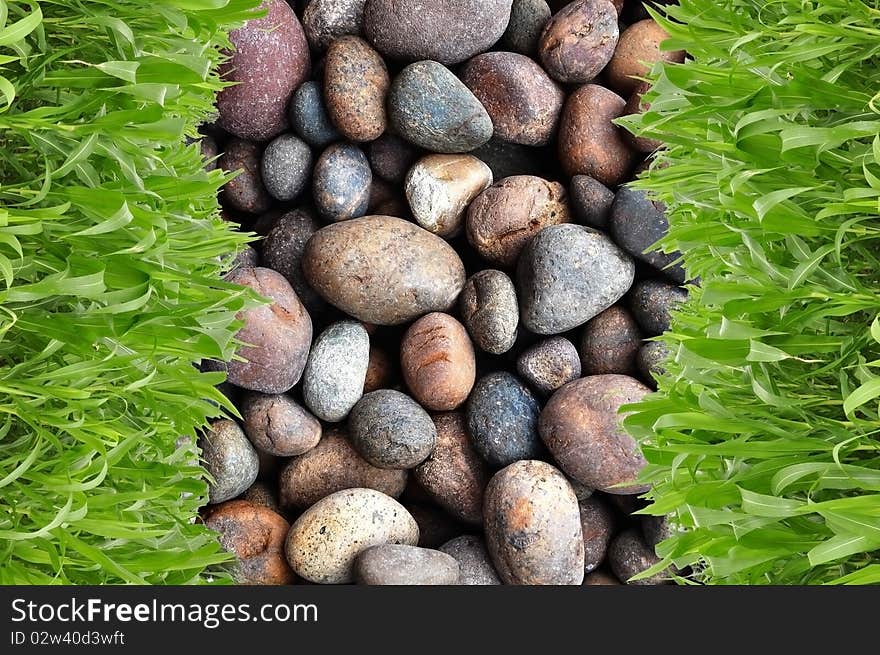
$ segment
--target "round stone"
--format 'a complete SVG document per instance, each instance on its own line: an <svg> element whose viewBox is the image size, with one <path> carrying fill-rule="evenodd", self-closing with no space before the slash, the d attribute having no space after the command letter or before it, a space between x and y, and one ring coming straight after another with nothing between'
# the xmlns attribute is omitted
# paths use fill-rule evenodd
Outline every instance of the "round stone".
<svg viewBox="0 0 880 655"><path fill-rule="evenodd" d="M321 155L314 168L313 189L313 196L316 208L324 220L336 222L344 221L361 216L367 213L372 180L372 175L367 158L357 146L347 143L340 143L329 146Z"/></svg>
<svg viewBox="0 0 880 655"><path fill-rule="evenodd" d="M245 432L253 444L262 451L271 455L288 457L302 454L315 447L321 438L321 426L317 419L288 396L281 394L264 394L252 392L245 395L239 404Z"/></svg>
<svg viewBox="0 0 880 655"><path fill-rule="evenodd" d="M291 124L295 132L306 142L310 145L317 148L323 148L342 138L330 119L324 104L320 83L316 81L307 81L298 87L294 93L290 103L289 114Z"/></svg>
<svg viewBox="0 0 880 655"><path fill-rule="evenodd" d="M324 91L327 109L334 124L345 137L356 142L373 141L384 133L387 125L385 103L390 81L388 71L380 55L363 40L355 36L345 36L332 41L327 52L324 77Z"/></svg>
<svg viewBox="0 0 880 655"><path fill-rule="evenodd" d="M515 289L512 281L504 272L492 269L488 269L479 272L467 280L460 297L460 311L464 322L475 344L482 350L491 354L501 354L508 351L515 343L519 318L519 311Z"/></svg>
<svg viewBox="0 0 880 655"><path fill-rule="evenodd" d="M203 465L213 480L208 486L209 503L216 504L235 498L248 489L257 478L259 467L259 460L256 452L244 433L233 420L219 420L212 424L199 441Z"/></svg>
<svg viewBox="0 0 880 655"><path fill-rule="evenodd" d="M349 425L352 443L361 456L376 467L392 469L410 469L424 461L434 449L437 436L437 431L430 417L420 405L403 393L393 390L378 390L363 396L350 412Z"/></svg>
<svg viewBox="0 0 880 655"><path fill-rule="evenodd" d="M551 10L545 0L513 0L509 24L502 38L502 44L509 50L532 57L537 56L539 40L544 27L551 16Z"/></svg>
<svg viewBox="0 0 880 655"><path fill-rule="evenodd" d="M303 375L303 399L307 406L321 419L328 422L336 422L344 420L362 395L369 359L369 335L361 323L354 321L341 321L328 327L313 343Z"/></svg>
<svg viewBox="0 0 880 655"><path fill-rule="evenodd" d="M630 301L629 305L636 320L648 336L657 336L669 330L671 325L671 311L678 305L686 301L688 297L687 290L660 280L643 280L634 285L630 295Z"/></svg>
<svg viewBox="0 0 880 655"><path fill-rule="evenodd" d="M283 134L272 141L266 148L262 156L261 169L263 183L270 195L280 201L289 201L295 199L307 185L312 165L312 155L309 146L299 138L291 134Z"/></svg>
<svg viewBox="0 0 880 655"><path fill-rule="evenodd" d="M552 337L536 344L522 353L517 361L517 371L521 377L535 389L544 394L549 394L565 384L579 377L581 373L581 365L579 356L575 347L569 340L562 337Z"/></svg>
<svg viewBox="0 0 880 655"><path fill-rule="evenodd" d="M581 224L601 230L605 230L608 223L615 194L604 185L593 178L586 175L576 175L572 179L569 189L569 201L575 221Z"/></svg>
<svg viewBox="0 0 880 655"><path fill-rule="evenodd" d="M635 360L641 344L642 337L637 323L629 310L616 304L590 320L585 326L580 339L580 354L583 373L587 375L612 374L633 375L636 369Z"/></svg>
<svg viewBox="0 0 880 655"><path fill-rule="evenodd" d="M221 196L223 203L233 209L251 214L259 214L269 210L272 200L263 183L260 164L261 158L260 148L257 144L234 138L227 143L225 151L218 161L218 165L223 171L238 174L223 185Z"/></svg>
<svg viewBox="0 0 880 655"><path fill-rule="evenodd" d="M302 15L302 23L307 39L314 50L322 51L328 47L334 39L347 35L358 35L362 33L363 13L366 0L310 0L306 5Z"/></svg>
<svg viewBox="0 0 880 655"><path fill-rule="evenodd" d="M464 535L451 540L440 546L439 550L450 555L458 561L460 569L459 585L498 585L502 584L494 568L484 541L481 537L470 535Z"/></svg>
<svg viewBox="0 0 880 655"><path fill-rule="evenodd" d="M309 213L299 208L286 213L279 217L262 242L262 260L265 266L283 275L288 281L301 301L310 313L322 311L326 305L319 295L314 291L305 279L301 266L301 262L306 244L311 237L322 225Z"/></svg>
<svg viewBox="0 0 880 655"><path fill-rule="evenodd" d="M582 84L592 81L613 57L619 39L618 13L613 4L606 0L578 0L567 5L552 17L546 24L540 38L539 49L541 60L548 73L561 82L573 84Z"/></svg>
<svg viewBox="0 0 880 655"><path fill-rule="evenodd" d="M459 564L452 556L436 550L401 544L381 544L367 549L360 553L355 562L354 570L356 583L363 585L417 585L421 586L438 585L458 585L459 575Z"/></svg>

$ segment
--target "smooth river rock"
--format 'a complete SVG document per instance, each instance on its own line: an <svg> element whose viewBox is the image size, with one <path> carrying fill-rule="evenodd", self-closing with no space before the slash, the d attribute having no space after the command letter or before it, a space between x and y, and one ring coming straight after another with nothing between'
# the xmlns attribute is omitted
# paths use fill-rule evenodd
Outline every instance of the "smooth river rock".
<svg viewBox="0 0 880 655"><path fill-rule="evenodd" d="M338 422L345 418L363 394L364 383L368 366L370 345L368 333L361 323L354 321L341 321L331 325L314 340L303 375L303 398L307 406L321 419L328 422Z"/></svg>

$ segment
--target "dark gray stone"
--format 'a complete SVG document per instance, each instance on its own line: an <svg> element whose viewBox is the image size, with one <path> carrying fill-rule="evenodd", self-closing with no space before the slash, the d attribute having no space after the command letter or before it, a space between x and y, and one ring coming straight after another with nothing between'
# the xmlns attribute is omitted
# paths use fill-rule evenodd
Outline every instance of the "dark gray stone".
<svg viewBox="0 0 880 655"><path fill-rule="evenodd" d="M262 243L262 261L265 266L279 272L286 278L310 313L320 312L326 307L326 303L311 287L306 280L300 265L305 247L309 239L322 225L309 213L303 210L297 209L286 213L279 218Z"/></svg>
<svg viewBox="0 0 880 655"><path fill-rule="evenodd" d="M493 135L493 124L485 109L471 92L451 71L435 61L420 61L405 68L392 83L389 95L389 118L397 133L416 145L435 152L446 153L459 153L471 151L487 142Z"/></svg>
<svg viewBox="0 0 880 655"><path fill-rule="evenodd" d="M583 329L579 346L583 375L618 374L633 375L636 370L636 357L640 347L642 337L636 320L627 309L619 305L611 307L589 321Z"/></svg>
<svg viewBox="0 0 880 655"><path fill-rule="evenodd" d="M336 222L350 219L365 215L367 211L372 180L372 175L367 158L358 147L348 143L340 143L329 146L322 154L315 165L313 184L313 195L316 208L323 219Z"/></svg>
<svg viewBox="0 0 880 655"><path fill-rule="evenodd" d="M644 252L668 234L668 224L663 203L652 201L643 191L624 187L617 192L612 207L609 222L611 236L619 246L634 257L661 271L674 282L681 284L685 282L686 277L685 272L681 265L675 263L682 255L678 252L667 254L656 250Z"/></svg>
<svg viewBox="0 0 880 655"><path fill-rule="evenodd" d="M519 318L519 313L515 287L509 277L500 270L488 269L477 273L466 282L459 299L462 319L476 345L487 353L500 354L509 350L515 343Z"/></svg>
<svg viewBox="0 0 880 655"><path fill-rule="evenodd" d="M256 451L239 426L232 420L221 420L212 424L198 442L204 467L213 479L209 486L209 503L216 504L237 497L249 488L257 478L259 467L259 459Z"/></svg>
<svg viewBox="0 0 880 655"><path fill-rule="evenodd" d="M646 570L660 561L653 549L645 543L640 533L634 528L630 528L617 535L612 541L608 550L608 558L612 571L619 580L625 584L644 585L664 584L666 576L661 572L648 578L636 581L628 581L634 576Z"/></svg>
<svg viewBox="0 0 880 655"><path fill-rule="evenodd" d="M454 585L459 583L459 563L451 556L437 550L402 544L384 544L367 548L358 555L354 567L355 579L359 585Z"/></svg>
<svg viewBox="0 0 880 655"><path fill-rule="evenodd" d="M530 56L534 58L537 54L540 35L545 25L551 16L551 10L545 0L513 0L509 24L502 38L502 44L511 51Z"/></svg>
<svg viewBox="0 0 880 655"><path fill-rule="evenodd" d="M299 86L292 96L289 108L289 118L295 132L305 141L313 147L322 148L342 138L330 119L325 106L320 85L317 81L308 81Z"/></svg>
<svg viewBox="0 0 880 655"><path fill-rule="evenodd" d="M263 183L270 195L281 201L289 201L295 199L306 188L312 165L312 154L308 145L301 139L291 134L283 134L272 141L266 148L262 156L261 167Z"/></svg>
<svg viewBox="0 0 880 655"><path fill-rule="evenodd" d="M657 336L669 330L671 321L670 310L687 299L688 295L685 289L660 280L643 280L634 285L631 291L629 306L637 322L648 336Z"/></svg>
<svg viewBox="0 0 880 655"><path fill-rule="evenodd" d="M352 409L349 418L349 428L352 444L362 457L375 466L388 469L413 469L430 455L436 443L437 433L434 423L422 407L408 396L398 391L384 389L365 394Z"/></svg>
<svg viewBox="0 0 880 655"><path fill-rule="evenodd" d="M538 401L528 388L515 376L507 372L500 371L489 374L477 381L466 406L467 427L475 449L491 466L501 468L519 460L538 459L544 452L537 430L537 424L540 408Z"/></svg>
<svg viewBox="0 0 880 655"><path fill-rule="evenodd" d="M572 180L569 190L569 202L575 218L579 223L601 230L605 230L610 216L615 197L615 193L598 181L588 175L575 175Z"/></svg>
<svg viewBox="0 0 880 655"><path fill-rule="evenodd" d="M553 337L540 342L523 352L517 360L517 373L537 391L547 395L568 382L581 376L581 361L576 348L569 340L563 337Z"/></svg>
<svg viewBox="0 0 880 655"><path fill-rule="evenodd" d="M363 11L366 0L310 0L304 10L302 17L302 22L305 33L310 45L314 50L319 51L325 50L333 39L346 35L360 35L362 31Z"/></svg>
<svg viewBox="0 0 880 655"><path fill-rule="evenodd" d="M651 386L656 388L655 378L666 373L663 364L670 354L668 347L662 342L647 341L643 344L637 355L637 365L640 373L646 382L650 383Z"/></svg>
<svg viewBox="0 0 880 655"><path fill-rule="evenodd" d="M502 584L494 568L484 541L481 537L470 535L463 535L445 543L438 550L452 556L458 562L460 569L459 585L498 585Z"/></svg>
<svg viewBox="0 0 880 655"><path fill-rule="evenodd" d="M384 180L397 184L402 184L409 170L420 156L420 151L411 144L397 136L388 132L369 144L368 156L373 173Z"/></svg>
<svg viewBox="0 0 880 655"><path fill-rule="evenodd" d="M361 397L369 361L370 342L368 333L361 323L354 321L341 321L328 327L313 343L303 376L303 398L305 403L320 419L330 422L337 422L343 420Z"/></svg>
<svg viewBox="0 0 880 655"><path fill-rule="evenodd" d="M586 574L597 568L605 559L609 543L613 535L616 526L612 509L598 496L592 496L587 499L579 501L579 506L585 551L584 569Z"/></svg>
<svg viewBox="0 0 880 655"><path fill-rule="evenodd" d="M531 240L520 255L518 267L519 297L522 323L530 330L539 334L559 334L583 324L615 303L627 292L633 282L635 270L633 261L602 233L579 225L563 224L546 228Z"/></svg>

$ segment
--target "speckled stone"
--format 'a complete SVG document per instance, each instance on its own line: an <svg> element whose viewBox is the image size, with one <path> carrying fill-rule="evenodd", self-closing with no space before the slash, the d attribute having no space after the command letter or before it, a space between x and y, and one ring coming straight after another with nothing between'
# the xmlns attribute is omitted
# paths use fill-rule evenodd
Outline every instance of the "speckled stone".
<svg viewBox="0 0 880 655"><path fill-rule="evenodd" d="M640 525L643 537L645 542L649 547L654 548L661 542L675 535L676 531L668 516L660 516L644 515L640 517Z"/></svg>
<svg viewBox="0 0 880 655"><path fill-rule="evenodd" d="M390 58L408 61L433 60L448 65L459 63L487 50L500 39L506 28L510 17L511 0L433 0L427 3L420 0L368 0L364 12L364 30L367 37L379 51Z"/></svg>
<svg viewBox="0 0 880 655"><path fill-rule="evenodd" d="M569 189L569 201L573 216L578 223L601 230L605 230L611 213L611 209L615 196L614 192L598 181L587 175L576 175L572 179Z"/></svg>
<svg viewBox="0 0 880 655"><path fill-rule="evenodd" d="M363 585L456 585L459 580L459 563L451 556L436 550L401 544L383 544L368 548L359 554L355 561L354 569L356 583Z"/></svg>
<svg viewBox="0 0 880 655"><path fill-rule="evenodd" d="M311 236L322 226L310 213L300 209L296 209L281 215L262 242L262 260L266 267L282 274L289 282L299 298L310 313L317 313L325 308L326 304L307 282L301 268L301 262L306 244Z"/></svg>
<svg viewBox="0 0 880 655"><path fill-rule="evenodd" d="M352 443L361 456L376 467L394 469L407 469L415 467L426 459L434 449L437 437L436 427L428 414L410 396L394 390L378 390L363 396L350 412L349 423Z"/></svg>
<svg viewBox="0 0 880 655"><path fill-rule="evenodd" d="M515 288L512 281L504 272L492 269L488 269L479 272L467 280L460 297L460 311L464 322L475 344L484 351L493 354L501 354L508 351L516 341L519 312Z"/></svg>
<svg viewBox="0 0 880 655"><path fill-rule="evenodd" d="M286 394L264 394L252 392L245 395L239 405L242 416L245 432L253 444L261 450L272 455L288 457L299 455L316 446L321 437L321 426L317 419Z"/></svg>
<svg viewBox="0 0 880 655"><path fill-rule="evenodd" d="M535 58L537 54L540 36L545 25L551 16L551 10L545 0L513 0L509 24L502 38L502 43L506 49Z"/></svg>
<svg viewBox="0 0 880 655"><path fill-rule="evenodd" d="M263 0L261 7L268 14L258 19L252 20L229 34L235 50L231 58L220 66L220 75L227 81L237 83L220 91L217 98L218 124L225 130L241 138L256 141L266 141L283 132L288 127L287 104L292 92L308 77L310 66L309 48L303 29L292 9L284 0Z"/></svg>
<svg viewBox="0 0 880 655"><path fill-rule="evenodd" d="M471 155L454 155L434 154L421 158L410 170L405 179L405 193L414 218L421 227L444 238L454 237L461 232L468 206L485 189L492 183L492 172L486 164Z"/></svg>
<svg viewBox="0 0 880 655"><path fill-rule="evenodd" d="M630 528L617 535L611 543L608 552L608 559L612 570L617 578L626 584L641 585L652 585L663 584L666 580L666 576L662 572L645 579L634 581L628 581L634 576L646 570L660 561L653 549L646 544L636 529Z"/></svg>
<svg viewBox="0 0 880 655"><path fill-rule="evenodd" d="M428 150L443 153L460 153L470 151L484 144L491 138L493 131L492 121L485 109L471 92L451 71L435 61L419 61L405 68L393 81L388 100L389 119L396 132L411 142Z"/></svg>
<svg viewBox="0 0 880 655"><path fill-rule="evenodd" d="M213 479L209 484L209 503L216 504L235 498L249 488L257 478L259 467L259 460L256 452L244 433L233 420L220 420L212 424L199 441L203 465Z"/></svg>
<svg viewBox="0 0 880 655"><path fill-rule="evenodd" d="M366 0L310 0L304 9L302 21L305 33L312 48L317 51L321 51L327 48L334 39L346 35L358 35L362 34L363 11Z"/></svg>
<svg viewBox="0 0 880 655"><path fill-rule="evenodd" d="M546 394L551 393L568 382L581 376L581 363L575 346L567 339L563 337L553 337L540 342L523 352L517 360L517 371L520 377L541 393Z"/></svg>
<svg viewBox="0 0 880 655"><path fill-rule="evenodd" d="M303 376L303 397L306 404L323 421L336 422L343 420L362 396L369 359L369 337L363 325L355 321L341 321L330 326L314 340Z"/></svg>
<svg viewBox="0 0 880 655"><path fill-rule="evenodd" d="M402 184L408 172L418 159L420 153L419 149L403 139L393 134L387 132L369 144L368 156L374 175L382 179L395 184Z"/></svg>
<svg viewBox="0 0 880 655"><path fill-rule="evenodd" d="M539 334L559 334L583 324L618 301L629 290L634 278L635 268L632 260L601 233L579 225L565 224L545 228L524 249L519 261L518 272L521 320L528 329Z"/></svg>
<svg viewBox="0 0 880 655"><path fill-rule="evenodd" d="M439 550L450 555L458 561L460 572L459 585L498 585L502 584L494 568L484 541L481 537L470 535L464 535L451 540L440 546Z"/></svg>
<svg viewBox="0 0 880 655"><path fill-rule="evenodd" d="M537 399L517 377L507 372L499 371L488 374L477 381L466 406L467 427L475 449L492 467L500 468L516 461L539 457L544 452L537 430L537 421L540 409Z"/></svg>
<svg viewBox="0 0 880 655"><path fill-rule="evenodd" d="M261 171L261 149L258 144L234 138L227 143L225 151L218 161L218 166L223 170L229 172L238 172L237 176L225 183L222 188L221 197L223 203L233 209L251 214L265 213L271 206L272 200L263 183Z"/></svg>
<svg viewBox="0 0 880 655"><path fill-rule="evenodd" d="M266 148L262 156L261 169L263 183L270 195L280 201L289 201L295 199L307 185L312 165L312 155L309 146L299 138L291 134L283 134L272 141Z"/></svg>
<svg viewBox="0 0 880 655"><path fill-rule="evenodd" d="M372 179L372 175L367 158L357 146L347 143L338 143L330 146L321 154L314 169L313 186L313 195L316 208L324 220L336 222L343 221L362 216L367 213Z"/></svg>
<svg viewBox="0 0 880 655"><path fill-rule="evenodd" d="M389 543L414 545L418 542L419 532L416 522L403 506L389 496L373 490L359 488L340 491L324 498L304 512L291 527L285 545L287 559L294 571L303 578L312 582L326 584L343 584L353 581L355 559L364 550L374 545Z"/></svg>
<svg viewBox="0 0 880 655"><path fill-rule="evenodd" d="M616 527L616 523L613 511L606 502L595 495L587 499L579 501L579 506L585 553L584 566L585 573L589 573L597 568L605 559L608 547Z"/></svg>
<svg viewBox="0 0 880 655"><path fill-rule="evenodd" d="M656 387L655 378L665 373L664 362L670 357L670 351L666 345L660 342L647 341L643 344L639 350L637 356L637 365L640 373L645 381L649 382L652 387Z"/></svg>
<svg viewBox="0 0 880 655"><path fill-rule="evenodd" d="M310 317L288 282L281 274L266 268L259 267L237 269L228 276L228 281L249 287L270 300L271 304L245 310L240 316L244 323L236 338L245 344L238 349L237 355L246 361L231 361L226 366L229 382L242 388L271 394L287 392L299 381L307 358L312 336L312 326Z"/></svg>
<svg viewBox="0 0 880 655"><path fill-rule="evenodd" d="M685 272L681 265L675 262L681 257L681 253L677 252L667 254L657 250L646 252L650 247L667 235L669 227L663 203L649 199L644 191L624 187L619 190L615 197L609 222L610 234L617 244L632 256L641 260L660 271L676 283L683 284L686 278Z"/></svg>
<svg viewBox="0 0 880 655"><path fill-rule="evenodd" d="M322 148L342 138L330 119L324 104L320 83L316 81L307 81L298 87L294 93L290 103L289 113L290 121L295 132L310 145L317 148Z"/></svg>
<svg viewBox="0 0 880 655"><path fill-rule="evenodd" d="M433 311L446 311L454 304L465 282L464 267L457 253L442 239L403 219L386 216L368 216L331 225L317 232L307 244L303 262L303 269L310 284L327 300L346 313L362 321L379 325L395 325L408 322Z"/></svg>
<svg viewBox="0 0 880 655"><path fill-rule="evenodd" d="M579 344L579 348L583 373L587 375L610 374L614 373L632 375L636 372L636 356L641 345L642 336L636 321L630 312L622 306L614 305L589 321L584 328Z"/></svg>
<svg viewBox="0 0 880 655"><path fill-rule="evenodd" d="M688 294L685 289L660 280L643 280L634 285L631 291L629 306L637 322L648 336L657 336L670 329L671 321L670 311L677 305L687 300Z"/></svg>
<svg viewBox="0 0 880 655"><path fill-rule="evenodd" d="M492 120L495 137L518 144L533 146L546 145L554 135L565 98L564 90L547 75L541 67L527 56L511 52L488 52L475 57L466 63L461 72L461 79L484 107Z"/></svg>
<svg viewBox="0 0 880 655"><path fill-rule="evenodd" d="M616 50L606 69L606 77L611 87L619 93L629 95L639 83L638 78L646 76L655 62L659 61L680 63L684 61L685 51L660 51L660 44L669 37L668 33L652 19L645 19L630 25L620 36Z"/></svg>
<svg viewBox="0 0 880 655"><path fill-rule="evenodd" d="M606 0L579 0L569 4L558 12L546 24L539 40L539 50L542 63L549 74L559 81L572 84L583 84L593 80L613 57L619 36L618 13L613 4Z"/></svg>
<svg viewBox="0 0 880 655"><path fill-rule="evenodd" d="M276 493L273 488L265 482L257 481L248 488L240 497L241 499L256 505L268 508L275 512L279 512L279 506Z"/></svg>
<svg viewBox="0 0 880 655"><path fill-rule="evenodd" d="M385 64L380 55L361 38L354 36L344 36L334 40L330 45L327 52L324 77L324 92L327 110L335 126L349 140L360 142L373 141L385 132L387 125L385 103L390 83L390 78Z"/></svg>

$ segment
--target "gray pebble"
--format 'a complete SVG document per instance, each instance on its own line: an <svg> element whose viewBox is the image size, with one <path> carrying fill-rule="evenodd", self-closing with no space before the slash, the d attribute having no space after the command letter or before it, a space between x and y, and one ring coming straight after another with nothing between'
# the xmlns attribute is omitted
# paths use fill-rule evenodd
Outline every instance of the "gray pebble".
<svg viewBox="0 0 880 655"><path fill-rule="evenodd" d="M613 511L599 496L593 496L585 500L579 501L580 517L584 541L585 553L584 569L587 574L597 568L605 559L608 547L616 526Z"/></svg>
<svg viewBox="0 0 880 655"><path fill-rule="evenodd" d="M669 330L671 320L670 311L677 305L687 300L688 295L686 289L658 280L643 280L634 285L630 294L630 308L636 320L648 336L657 336Z"/></svg>
<svg viewBox="0 0 880 655"><path fill-rule="evenodd" d="M551 10L545 0L513 0L509 24L502 38L502 44L509 50L537 59L538 44L542 30L551 16Z"/></svg>
<svg viewBox="0 0 880 655"><path fill-rule="evenodd" d="M453 557L440 551L403 544L383 544L368 548L360 553L355 561L354 572L356 583L363 585L454 585L459 583L459 564Z"/></svg>
<svg viewBox="0 0 880 655"><path fill-rule="evenodd" d="M653 548L647 545L639 532L633 527L617 535L611 543L608 552L608 558L612 571L619 580L625 584L642 585L651 585L664 584L666 577L662 572L645 579L629 582L630 578L646 570L660 561L654 552Z"/></svg>
<svg viewBox="0 0 880 655"><path fill-rule="evenodd" d="M363 216L367 212L372 181L372 175L367 158L358 147L347 143L333 144L322 153L314 168L313 193L316 208L323 219L336 222Z"/></svg>
<svg viewBox="0 0 880 655"><path fill-rule="evenodd" d="M588 175L576 175L572 179L569 189L569 202L574 216L577 222L597 229L604 230L608 223L615 197L615 193L598 181Z"/></svg>
<svg viewBox="0 0 880 655"><path fill-rule="evenodd" d="M623 187L616 193L609 220L611 236L619 246L634 257L661 271L673 281L679 284L684 283L686 278L685 271L679 263L675 263L682 255L678 252L667 254L657 250L644 252L668 234L668 223L665 212L665 206L648 198L644 191Z"/></svg>
<svg viewBox="0 0 880 655"><path fill-rule="evenodd" d="M283 134L272 141L266 148L263 154L261 165L263 183L270 195L281 201L290 201L297 197L306 186L312 168L312 155L309 146L301 139L291 134Z"/></svg>
<svg viewBox="0 0 880 655"><path fill-rule="evenodd" d="M320 84L316 81L308 81L299 86L292 96L289 109L289 118L294 131L305 141L313 147L322 148L342 138L330 119L325 107Z"/></svg>
<svg viewBox="0 0 880 655"><path fill-rule="evenodd" d="M369 361L369 335L361 323L354 321L341 321L328 327L313 343L303 376L303 397L306 404L323 421L336 422L343 420L361 397Z"/></svg>
<svg viewBox="0 0 880 655"><path fill-rule="evenodd" d="M302 24L309 43L314 50L321 51L327 48L331 41L338 37L346 35L360 35L362 31L363 11L366 0L310 0L307 5L302 15Z"/></svg>
<svg viewBox="0 0 880 655"><path fill-rule="evenodd" d="M261 173L261 149L259 145L242 139L233 138L226 145L225 151L218 161L218 167L225 171L237 173L236 177L223 184L221 197L225 205L242 212L258 214L268 211L271 206L272 199L264 186Z"/></svg>
<svg viewBox="0 0 880 655"><path fill-rule="evenodd" d="M470 535L464 535L451 540L440 546L439 550L457 559L460 569L459 585L498 585L502 584L495 570L484 541L481 537Z"/></svg>
<svg viewBox="0 0 880 655"><path fill-rule="evenodd" d="M388 101L389 116L392 124L397 132L412 143L432 151L442 153L461 153L470 151L487 142L493 135L492 122L486 110L473 94L450 70L435 61L419 61L405 68L392 83Z"/></svg>
<svg viewBox="0 0 880 655"><path fill-rule="evenodd" d="M306 280L300 265L306 244L311 236L321 228L321 224L306 210L296 209L282 215L275 223L262 243L262 260L265 266L278 272L286 278L310 313L316 313L326 308L326 303L312 288Z"/></svg>
<svg viewBox="0 0 880 655"><path fill-rule="evenodd" d="M245 395L239 406L244 424L244 430L255 447L268 454L287 457L300 455L314 448L321 439L322 430L318 420L291 398L283 394L265 394L252 392Z"/></svg>
<svg viewBox="0 0 880 655"><path fill-rule="evenodd" d="M521 320L528 329L539 334L558 334L581 325L611 306L625 294L633 282L635 270L633 261L600 232L579 225L563 224L546 228L537 234L524 249L519 259L518 272Z"/></svg>
<svg viewBox="0 0 880 655"><path fill-rule="evenodd" d="M609 308L589 321L582 332L579 351L584 375L615 374L633 375L636 369L636 357L641 345L641 334L636 320L627 309L618 304Z"/></svg>
<svg viewBox="0 0 880 655"><path fill-rule="evenodd" d="M467 280L459 299L462 319L476 345L484 351L493 354L500 354L508 351L515 343L519 318L519 312L515 288L512 281L503 271L488 269L479 272Z"/></svg>
<svg viewBox="0 0 880 655"><path fill-rule="evenodd" d="M637 355L637 364L639 371L645 380L656 388L655 378L665 374L664 362L670 356L670 352L667 346L661 342L648 341L643 344Z"/></svg>
<svg viewBox="0 0 880 655"><path fill-rule="evenodd" d="M517 371L521 377L535 389L544 394L549 394L568 382L581 377L581 362L576 348L569 340L563 337L553 337L540 342L523 352L517 360Z"/></svg>
<svg viewBox="0 0 880 655"><path fill-rule="evenodd" d="M659 516L643 515L640 522L643 537L646 543L649 547L654 548L661 542L673 536L676 531L667 516Z"/></svg>
<svg viewBox="0 0 880 655"><path fill-rule="evenodd" d="M352 444L362 457L375 466L388 469L411 469L424 461L433 451L437 437L435 425L425 410L408 396L398 391L384 389L365 394L352 409L349 418L349 427Z"/></svg>
<svg viewBox="0 0 880 655"><path fill-rule="evenodd" d="M249 488L257 478L259 467L259 461L257 453L243 432L236 423L230 420L220 420L212 424L199 441L204 466L213 480L209 485L209 504L216 504L237 497Z"/></svg>
<svg viewBox="0 0 880 655"><path fill-rule="evenodd" d="M543 454L543 447L537 431L537 421L540 409L537 399L517 377L507 372L499 371L487 375L477 381L466 406L467 427L475 450L493 467L501 468L520 460L537 459Z"/></svg>

